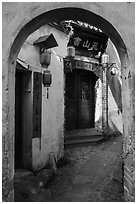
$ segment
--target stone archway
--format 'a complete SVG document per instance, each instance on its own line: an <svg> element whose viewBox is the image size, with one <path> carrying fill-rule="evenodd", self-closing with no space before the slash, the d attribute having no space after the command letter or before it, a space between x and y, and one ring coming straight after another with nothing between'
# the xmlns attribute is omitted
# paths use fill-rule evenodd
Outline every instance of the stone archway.
<svg viewBox="0 0 137 204"><path fill-rule="evenodd" d="M132 106L133 98L133 92L129 91L133 88L133 83L125 81L129 75L129 70L133 70L131 60L128 54L126 46L124 42L119 33L119 25L117 26L118 18L116 23L115 21L116 29L113 25L112 26L113 22L112 18L117 14L114 11L112 16L111 13L111 9L103 7L99 11L99 4L93 2L93 9L92 4L86 3L55 3L46 3L43 7L43 3L41 5L37 5L41 3L31 4L31 2L26 10L26 15L20 15L20 18L17 14L14 19L5 30L4 38L8 37L7 45L5 38L3 61L3 190L3 200L8 201L13 200L13 188L14 166L14 124L15 84L15 73L16 59L21 47L28 36L37 29L43 25L52 22L63 20L71 19L84 21L93 25L99 28L107 34L117 49L120 57L122 67L123 85L123 114L129 116L129 120L133 118L133 107L131 107L131 111L129 114L127 113L126 109L128 105L127 97L129 97L130 102L130 106ZM125 138L127 138L129 132L128 128L132 125L133 127L133 121L128 121L128 123L125 118L125 125L124 133L125 131ZM110 20L112 23L105 19L105 15L109 20L109 16L107 16L106 11L111 16ZM126 84L127 90L125 94L125 86ZM124 27L122 33L124 36ZM134 77L131 71L130 75ZM101 14L103 10L103 15Z"/></svg>

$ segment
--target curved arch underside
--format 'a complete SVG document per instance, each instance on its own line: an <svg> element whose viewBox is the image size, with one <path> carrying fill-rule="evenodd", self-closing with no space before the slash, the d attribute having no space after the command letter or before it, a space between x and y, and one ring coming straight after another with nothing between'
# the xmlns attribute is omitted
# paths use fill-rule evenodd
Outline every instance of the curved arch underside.
<svg viewBox="0 0 137 204"><path fill-rule="evenodd" d="M28 36L42 26L48 23L52 22L56 22L64 20L77 20L88 23L96 27L101 29L103 32L107 34L115 46L119 54L121 61L124 55L127 55L126 47L121 37L118 32L114 27L112 24L111 24L106 20L100 16L92 12L88 11L84 9L76 8L70 7L72 8L66 8L54 9L50 11L44 13L36 17L26 24L20 31L14 41L13 45L11 49L10 56L11 57L15 54L16 57L18 53L18 52Z"/></svg>

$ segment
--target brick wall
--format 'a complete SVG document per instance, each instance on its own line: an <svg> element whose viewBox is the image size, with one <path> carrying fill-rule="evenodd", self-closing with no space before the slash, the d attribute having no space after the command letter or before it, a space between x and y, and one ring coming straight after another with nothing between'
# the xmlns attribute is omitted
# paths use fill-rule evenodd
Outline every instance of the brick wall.
<svg viewBox="0 0 137 204"><path fill-rule="evenodd" d="M124 170L124 191L125 201L130 202L128 201L134 202L135 200L135 174L134 161L133 154L128 154L125 159Z"/></svg>

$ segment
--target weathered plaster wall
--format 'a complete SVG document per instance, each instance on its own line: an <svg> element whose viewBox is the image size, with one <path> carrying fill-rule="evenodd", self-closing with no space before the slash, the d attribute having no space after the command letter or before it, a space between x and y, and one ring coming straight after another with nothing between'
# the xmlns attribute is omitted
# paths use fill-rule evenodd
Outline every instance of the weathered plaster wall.
<svg viewBox="0 0 137 204"><path fill-rule="evenodd" d="M32 138L32 157L33 159L32 164L33 170L37 170L45 166L49 158L49 153L51 152L55 155L56 159L59 159L63 152L64 144L64 78L63 63L63 59L66 55L67 49L67 43L68 39L66 35L62 32L50 26L47 25L42 27L29 36L23 46L19 53L18 58L24 61L30 65L30 69L34 71L41 72L45 69L41 67L39 55L39 48L33 45L33 41L34 42L41 36L48 35L52 33L57 41L58 45L57 47L51 49L52 53L51 62L49 68L52 74L52 82L51 86L49 90L49 97L47 100L47 89L43 85L42 88L42 133L41 138Z"/></svg>
<svg viewBox="0 0 137 204"><path fill-rule="evenodd" d="M14 119L15 73L15 63L17 55L23 43L29 35L39 27L50 20L53 21L68 18L79 19L79 20L88 22L98 27L108 34L118 50L120 57L122 68L122 102L124 126L124 150L125 166L128 170L128 176L130 173L133 180L128 178L125 183L125 197L126 201L134 200L134 192L130 186L134 187L134 148L135 134L134 130L135 120L134 108L135 100L134 94L135 86L135 73L134 69L135 65L135 44L134 46L135 38L135 2L41 2L25 2L15 3L3 2L3 52L3 71L2 75L3 79L3 95L2 99L3 105L3 174L3 201L13 201L13 187L14 165ZM46 14L45 19L42 15L34 24L29 27L24 27L29 21L44 13ZM69 8L68 10L64 10L55 12L57 8ZM79 9L74 13L74 7ZM50 10L54 10L51 15ZM10 53L11 47L12 49L11 56ZM14 43L15 37L16 41Z"/></svg>

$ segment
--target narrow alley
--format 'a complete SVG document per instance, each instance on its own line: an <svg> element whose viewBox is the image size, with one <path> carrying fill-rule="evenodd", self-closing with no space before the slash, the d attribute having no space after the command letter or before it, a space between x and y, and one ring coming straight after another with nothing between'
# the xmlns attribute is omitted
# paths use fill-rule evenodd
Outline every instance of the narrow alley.
<svg viewBox="0 0 137 204"><path fill-rule="evenodd" d="M123 202L123 176L122 167L123 163L122 156L122 136L117 136L110 139L99 144L93 144L89 146L80 147L75 147L67 148L65 152L65 157L58 163L58 167L56 172L53 178L48 185L44 188L35 201L44 202L44 201L49 202Z"/></svg>

